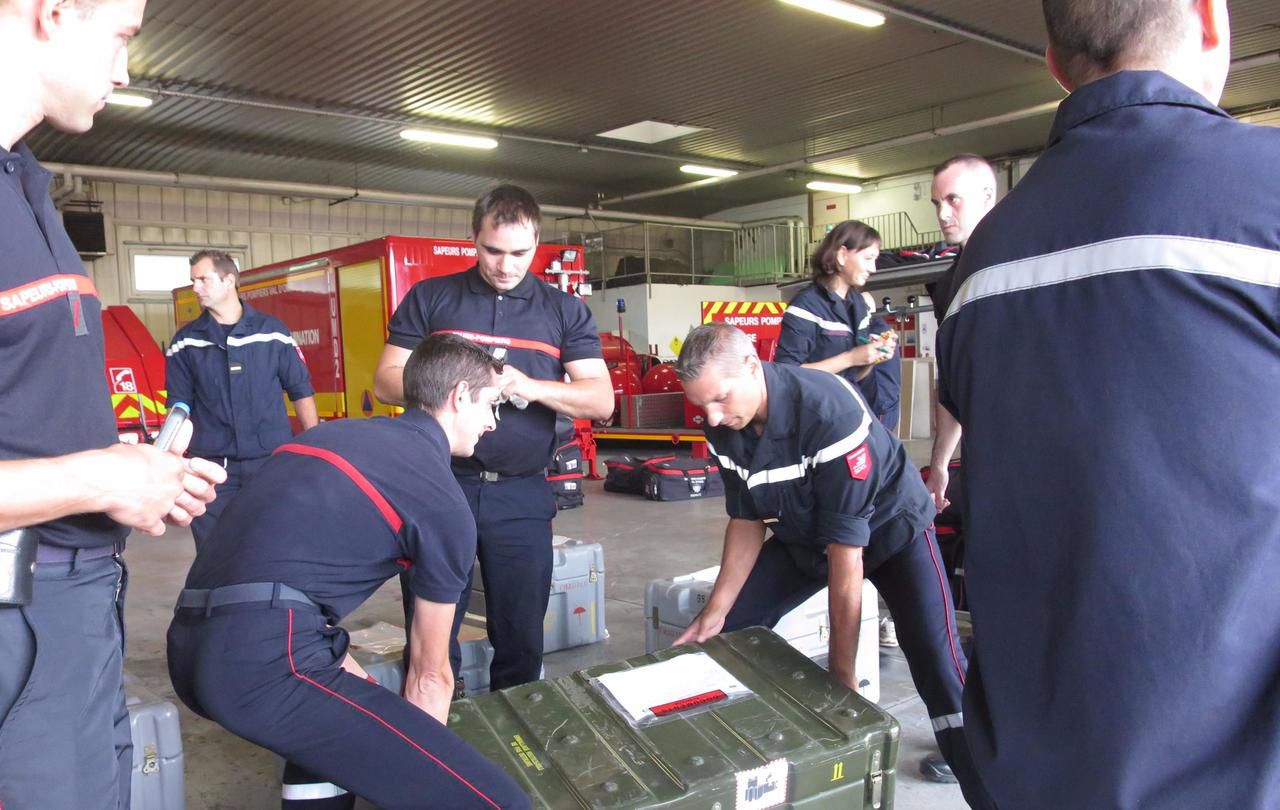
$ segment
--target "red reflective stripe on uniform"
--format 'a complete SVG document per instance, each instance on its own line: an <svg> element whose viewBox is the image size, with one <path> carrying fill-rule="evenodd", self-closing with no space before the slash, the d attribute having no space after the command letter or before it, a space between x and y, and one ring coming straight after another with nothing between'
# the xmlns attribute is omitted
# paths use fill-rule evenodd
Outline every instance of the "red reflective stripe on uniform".
<svg viewBox="0 0 1280 810"><path fill-rule="evenodd" d="M293 609L288 609L288 636L286 647L288 660L291 671L294 676L348 705L378 722L465 785L496 810L502 810L500 805L455 771L404 733L369 709L358 704L349 698L330 689L297 671L292 656Z"/></svg>
<svg viewBox="0 0 1280 810"><path fill-rule="evenodd" d="M957 670L962 686L966 683L966 674L959 662L956 640L952 628L954 617L953 607L944 618L948 638L949 650L954 664ZM927 544L943 598L944 605L949 607L949 590L946 578L936 554L936 541ZM934 528L930 526L925 532L927 541L929 529Z"/></svg>
<svg viewBox="0 0 1280 810"><path fill-rule="evenodd" d="M85 276L74 274L61 274L50 276L0 292L0 316L16 314L48 302L62 298L73 292L78 293L82 296L98 296L92 279Z"/></svg>
<svg viewBox="0 0 1280 810"><path fill-rule="evenodd" d="M383 515L394 532L398 533L403 525L402 520L389 503L367 478L345 459L332 451L300 444L290 443L279 446L273 453L288 452L318 458L327 462L336 467L349 477Z"/></svg>
<svg viewBox="0 0 1280 810"><path fill-rule="evenodd" d="M483 345L500 346L537 351L548 355L556 359L560 359L561 353L559 348L543 342L511 337L490 335L461 330L437 330L431 334L453 334Z"/></svg>

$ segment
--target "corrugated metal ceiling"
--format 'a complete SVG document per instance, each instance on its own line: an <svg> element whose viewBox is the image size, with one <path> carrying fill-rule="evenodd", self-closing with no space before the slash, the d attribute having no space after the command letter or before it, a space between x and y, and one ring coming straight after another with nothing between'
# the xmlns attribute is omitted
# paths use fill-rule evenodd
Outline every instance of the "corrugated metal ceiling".
<svg viewBox="0 0 1280 810"><path fill-rule="evenodd" d="M872 178L915 170L962 149L998 156L1036 149L1044 141L1051 115L910 145L874 146L888 139L1010 112L1057 99L1062 95L1036 60L893 17L879 30L856 28L770 0L558 0L554 3L514 3L507 0L436 0L430 3L333 0L277 0L253 5L234 0L150 0L145 27L131 50L135 87L193 93L200 99L163 97L150 110L107 109L89 134L71 137L41 129L30 140L42 159L158 170L336 184L469 196L500 178L526 184L548 202L579 205L689 180L672 157L752 168L865 145L867 150L814 170ZM912 0L901 7L1037 51L1044 46L1039 4L1021 0ZM636 205L634 209L692 216L797 192L801 174L714 185ZM410 144L397 136L403 121L545 138L585 146L589 151L504 138L492 153ZM1232 1L1235 54L1243 57L1280 48L1274 0ZM666 155L649 157L599 151L600 146L630 146L594 134L645 118L706 127L706 131L635 151ZM1233 74L1224 104L1252 108L1280 100L1280 66L1266 66ZM263 102L361 116L340 118L225 103L216 99Z"/></svg>

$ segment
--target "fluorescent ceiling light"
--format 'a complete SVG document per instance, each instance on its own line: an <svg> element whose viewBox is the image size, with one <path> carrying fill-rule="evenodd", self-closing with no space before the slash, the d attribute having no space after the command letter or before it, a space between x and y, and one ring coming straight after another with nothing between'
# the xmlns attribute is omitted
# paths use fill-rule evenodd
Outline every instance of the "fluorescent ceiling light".
<svg viewBox="0 0 1280 810"><path fill-rule="evenodd" d="M648 144L652 144L705 130L707 128L671 124L652 120L647 120L599 133L598 137L608 138Z"/></svg>
<svg viewBox="0 0 1280 810"><path fill-rule="evenodd" d="M863 189L861 185L850 183L839 183L823 181L813 181L806 184L806 188L813 191L823 191L839 193L852 194L860 193Z"/></svg>
<svg viewBox="0 0 1280 810"><path fill-rule="evenodd" d="M498 141L492 138L429 130L417 129L406 129L401 131L401 137L413 141L481 149L493 149L497 147Z"/></svg>
<svg viewBox="0 0 1280 810"><path fill-rule="evenodd" d="M885 21L885 16L878 12L839 0L780 0L785 4L801 8L836 18L848 22L867 27L877 27L883 25Z"/></svg>
<svg viewBox="0 0 1280 810"><path fill-rule="evenodd" d="M124 106L143 108L150 107L153 103L153 99L148 96L133 93L111 92L106 99L107 103Z"/></svg>
<svg viewBox="0 0 1280 810"><path fill-rule="evenodd" d="M685 173L704 176L714 178L722 178L731 177L737 175L738 171L711 167L689 164L680 166L680 171Z"/></svg>

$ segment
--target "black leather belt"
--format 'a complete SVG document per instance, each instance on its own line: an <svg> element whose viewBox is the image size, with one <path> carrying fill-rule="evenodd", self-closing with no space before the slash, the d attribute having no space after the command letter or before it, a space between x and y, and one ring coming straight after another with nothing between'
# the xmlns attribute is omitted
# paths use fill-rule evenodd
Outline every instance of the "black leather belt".
<svg viewBox="0 0 1280 810"><path fill-rule="evenodd" d="M176 607L208 611L225 606L254 603L272 604L287 602L298 604L319 610L319 606L304 593L286 584L275 582L255 582L220 587L211 589L184 589L179 596Z"/></svg>

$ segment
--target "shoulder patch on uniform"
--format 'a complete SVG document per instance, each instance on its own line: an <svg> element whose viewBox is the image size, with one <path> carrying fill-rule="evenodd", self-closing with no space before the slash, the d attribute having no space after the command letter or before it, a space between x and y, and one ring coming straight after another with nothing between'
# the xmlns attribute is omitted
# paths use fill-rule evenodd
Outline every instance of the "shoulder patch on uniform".
<svg viewBox="0 0 1280 810"><path fill-rule="evenodd" d="M851 478L858 480L866 480L872 469L871 457L867 445L864 443L845 456Z"/></svg>

